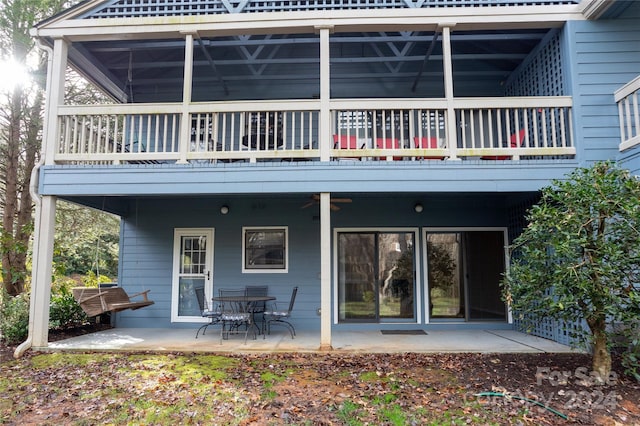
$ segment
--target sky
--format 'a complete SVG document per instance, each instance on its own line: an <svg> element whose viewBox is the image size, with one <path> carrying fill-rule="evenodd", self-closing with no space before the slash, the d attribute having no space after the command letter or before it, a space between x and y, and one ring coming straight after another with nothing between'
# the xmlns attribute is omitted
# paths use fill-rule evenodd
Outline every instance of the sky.
<svg viewBox="0 0 640 426"><path fill-rule="evenodd" d="M11 59L0 59L0 92L3 93L10 91L17 85L26 85L30 83L30 76L26 67Z"/></svg>

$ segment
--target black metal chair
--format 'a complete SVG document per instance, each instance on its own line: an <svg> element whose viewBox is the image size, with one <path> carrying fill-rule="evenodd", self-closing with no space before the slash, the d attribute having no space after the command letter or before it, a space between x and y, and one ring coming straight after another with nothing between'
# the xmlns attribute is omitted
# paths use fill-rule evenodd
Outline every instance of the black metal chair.
<svg viewBox="0 0 640 426"><path fill-rule="evenodd" d="M286 326L289 330L293 339L295 335L295 329L291 323L287 321L291 316L291 312L292 312L297 293L298 288L297 286L293 288L290 300L288 310L278 310L275 302L272 306L272 309L267 309L263 314L266 323L267 333L270 334L271 325L272 323L279 324Z"/></svg>
<svg viewBox="0 0 640 426"><path fill-rule="evenodd" d="M221 313L219 309L215 309L212 304L206 303L205 298L205 293L203 287L196 287L194 290L197 298L202 317L209 319L209 322L202 325L197 331L196 335L196 339L198 338L198 334L202 329L203 335L204 335L208 326L218 323L220 320Z"/></svg>
<svg viewBox="0 0 640 426"><path fill-rule="evenodd" d="M234 289L219 289L221 312L220 321L222 323L220 341L221 344L223 339L228 339L229 334L239 334L241 326L245 325L245 343L252 324L252 315L249 311L249 304L246 299L246 292L244 289L240 290ZM254 340L255 338L255 330L254 332Z"/></svg>
<svg viewBox="0 0 640 426"><path fill-rule="evenodd" d="M262 317L262 327L258 329L264 334L265 328L265 323L264 318L261 314L265 313L266 307L266 301L258 301L250 304L249 309L252 315L252 320L255 325L256 321L256 314L260 314ZM245 286L246 296L268 296L268 286Z"/></svg>

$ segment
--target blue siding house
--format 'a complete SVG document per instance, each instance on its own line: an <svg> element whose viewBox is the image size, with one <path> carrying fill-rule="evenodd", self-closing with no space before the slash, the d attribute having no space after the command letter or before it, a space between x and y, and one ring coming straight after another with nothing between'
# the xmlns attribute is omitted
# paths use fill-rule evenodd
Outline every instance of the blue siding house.
<svg viewBox="0 0 640 426"><path fill-rule="evenodd" d="M596 160L613 159L638 175L640 166L638 94L640 87L640 2L605 0L356 0L347 1L87 0L35 26L31 32L49 53L48 83L43 158L38 168L32 304L31 345L46 347L56 200L65 200L116 214L122 221L118 284L130 293L151 289L152 306L119 312L112 318L116 327L198 328L202 321L195 289L202 288L209 299L221 289L265 284L278 300L287 301L294 285L299 287L293 318L297 330L318 333L320 348L330 348L332 332L343 330L401 329L516 328L510 310L501 300L499 282L509 263L507 247L526 225L524 215L549 181ZM73 105L64 102L65 70L70 66L113 99L108 105Z"/></svg>

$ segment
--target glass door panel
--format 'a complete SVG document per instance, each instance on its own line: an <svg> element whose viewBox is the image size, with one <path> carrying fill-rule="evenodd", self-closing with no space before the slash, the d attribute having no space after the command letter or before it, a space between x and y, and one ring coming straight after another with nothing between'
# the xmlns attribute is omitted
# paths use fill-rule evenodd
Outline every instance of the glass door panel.
<svg viewBox="0 0 640 426"><path fill-rule="evenodd" d="M427 234L429 304L430 318L465 318L464 295L464 290L462 277L461 246L461 234L455 233L431 233Z"/></svg>
<svg viewBox="0 0 640 426"><path fill-rule="evenodd" d="M374 261L375 257L375 239L373 234L347 233L340 233L338 239L338 276L339 286L338 299L340 320L372 320L376 318L376 298Z"/></svg>
<svg viewBox="0 0 640 426"><path fill-rule="evenodd" d="M414 295L415 289L414 232L366 232L358 233L338 233L338 311L339 321L390 322L415 318Z"/></svg>
<svg viewBox="0 0 640 426"><path fill-rule="evenodd" d="M381 319L414 318L414 276L413 233L379 233L378 238L378 293L379 315Z"/></svg>
<svg viewBox="0 0 640 426"><path fill-rule="evenodd" d="M467 257L466 274L467 278L469 315L469 320L495 321L502 321L506 320L507 311L505 303L501 300L501 291L500 282L505 269L504 238L504 233L496 231L487 231L483 232L465 232L465 242Z"/></svg>

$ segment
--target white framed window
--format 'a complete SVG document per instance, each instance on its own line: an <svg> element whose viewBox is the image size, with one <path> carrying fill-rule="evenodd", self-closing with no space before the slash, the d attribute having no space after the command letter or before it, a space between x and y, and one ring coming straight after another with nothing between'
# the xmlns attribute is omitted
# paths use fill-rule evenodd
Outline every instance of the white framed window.
<svg viewBox="0 0 640 426"><path fill-rule="evenodd" d="M288 273L288 228L284 226L272 226L270 227L242 227L243 240L242 245L242 273Z"/></svg>

